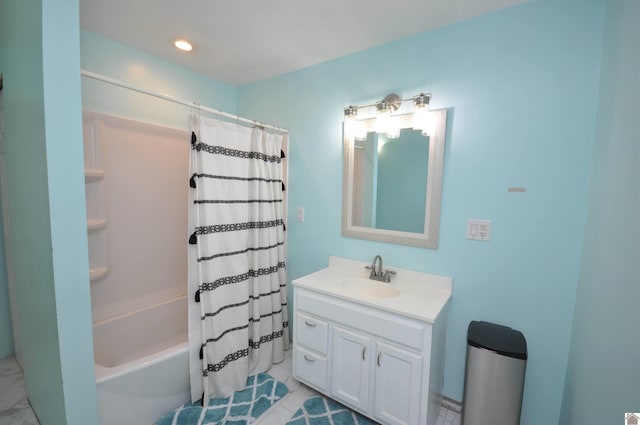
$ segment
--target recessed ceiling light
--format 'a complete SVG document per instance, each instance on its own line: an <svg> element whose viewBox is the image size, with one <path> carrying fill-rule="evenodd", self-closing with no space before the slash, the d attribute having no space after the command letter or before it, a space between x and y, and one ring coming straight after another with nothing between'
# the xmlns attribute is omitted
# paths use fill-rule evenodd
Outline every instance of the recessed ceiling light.
<svg viewBox="0 0 640 425"><path fill-rule="evenodd" d="M176 39L174 40L173 41L173 45L178 49L182 51L189 52L193 51L194 49L194 45L188 41L184 39Z"/></svg>

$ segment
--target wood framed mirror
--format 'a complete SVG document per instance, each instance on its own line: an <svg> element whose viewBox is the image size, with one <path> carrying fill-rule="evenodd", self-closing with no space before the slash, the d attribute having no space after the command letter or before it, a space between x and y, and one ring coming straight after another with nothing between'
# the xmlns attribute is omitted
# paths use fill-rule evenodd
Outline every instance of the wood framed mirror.
<svg viewBox="0 0 640 425"><path fill-rule="evenodd" d="M342 236L436 249L438 247L442 193L442 183L447 110L429 111L429 129L425 133L412 127L413 114L405 114L392 117L400 131L394 135L376 132L375 118L356 121L359 130L355 132L349 128L350 123L345 122L343 145L343 187Z"/></svg>

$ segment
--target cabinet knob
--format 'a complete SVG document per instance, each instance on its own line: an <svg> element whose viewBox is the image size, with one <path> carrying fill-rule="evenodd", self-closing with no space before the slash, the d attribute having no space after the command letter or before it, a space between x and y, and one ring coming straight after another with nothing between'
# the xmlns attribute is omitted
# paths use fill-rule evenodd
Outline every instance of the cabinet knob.
<svg viewBox="0 0 640 425"><path fill-rule="evenodd" d="M366 348L368 347L364 346L363 348L362 355L362 360L365 361L366 359Z"/></svg>
<svg viewBox="0 0 640 425"><path fill-rule="evenodd" d="M305 320L305 324L310 327L316 327L317 325L317 324L308 320Z"/></svg>
<svg viewBox="0 0 640 425"><path fill-rule="evenodd" d="M379 352L377 358L377 364L380 368L381 364L381 356L382 352Z"/></svg>
<svg viewBox="0 0 640 425"><path fill-rule="evenodd" d="M304 356L303 356L306 361L311 362L312 362L312 363L316 361L316 359L305 354Z"/></svg>

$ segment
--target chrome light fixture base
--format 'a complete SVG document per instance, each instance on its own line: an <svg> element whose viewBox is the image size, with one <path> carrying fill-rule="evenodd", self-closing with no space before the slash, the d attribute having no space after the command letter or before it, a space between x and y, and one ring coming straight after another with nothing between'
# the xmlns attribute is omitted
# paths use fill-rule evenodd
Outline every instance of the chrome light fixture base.
<svg viewBox="0 0 640 425"><path fill-rule="evenodd" d="M396 111L401 107L402 100L397 94L393 93L387 95L384 99L375 104L378 113L391 113Z"/></svg>

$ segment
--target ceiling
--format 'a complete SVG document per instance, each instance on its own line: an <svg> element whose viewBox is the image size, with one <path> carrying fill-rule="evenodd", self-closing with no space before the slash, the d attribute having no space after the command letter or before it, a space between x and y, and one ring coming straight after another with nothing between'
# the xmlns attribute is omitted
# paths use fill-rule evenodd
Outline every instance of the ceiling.
<svg viewBox="0 0 640 425"><path fill-rule="evenodd" d="M134 47L221 81L236 85L243 85L289 72L425 31L522 3L526 0L320 0L80 0L81 27ZM169 42L175 37L185 37L196 44L196 51L189 53L180 52Z"/></svg>

